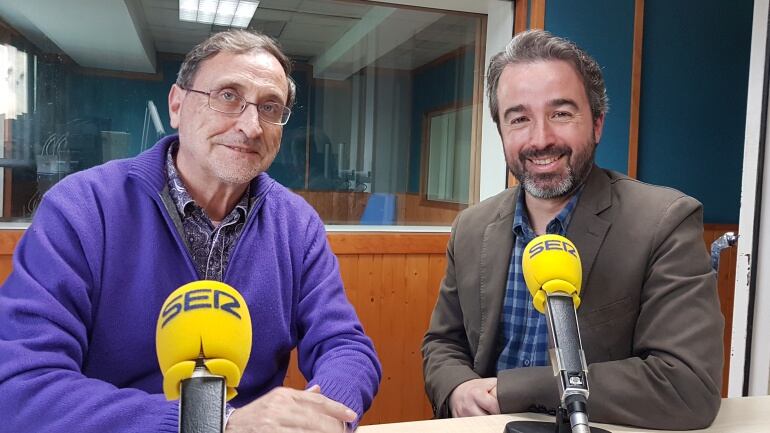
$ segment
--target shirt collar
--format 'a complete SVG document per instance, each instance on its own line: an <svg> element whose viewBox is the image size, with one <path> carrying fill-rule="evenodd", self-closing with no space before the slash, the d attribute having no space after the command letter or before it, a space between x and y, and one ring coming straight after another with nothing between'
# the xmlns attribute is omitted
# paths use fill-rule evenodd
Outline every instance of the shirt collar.
<svg viewBox="0 0 770 433"><path fill-rule="evenodd" d="M546 233L553 234L566 235L567 229L572 217L573 212L585 185L581 185L573 194L565 206L548 224L546 228ZM523 188L520 188L515 209L512 229L516 237L523 237L527 242L535 237L535 233L530 224L526 210L526 205L524 197L525 194Z"/></svg>
<svg viewBox="0 0 770 433"><path fill-rule="evenodd" d="M186 216L186 211L191 211L198 206L188 192L175 166L174 159L179 145L178 140L169 146L166 157L166 169L169 189L169 193L181 217ZM239 210L244 215L248 214L251 183L240 199L235 208Z"/></svg>

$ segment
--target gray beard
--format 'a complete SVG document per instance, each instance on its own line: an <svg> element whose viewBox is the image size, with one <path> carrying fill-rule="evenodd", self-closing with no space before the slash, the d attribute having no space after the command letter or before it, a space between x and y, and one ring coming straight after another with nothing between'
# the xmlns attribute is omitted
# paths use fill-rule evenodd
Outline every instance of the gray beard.
<svg viewBox="0 0 770 433"><path fill-rule="evenodd" d="M567 176L556 185L551 188L539 186L533 177L528 173L525 174L523 179L520 180L523 189L530 195L536 198L543 199L550 199L564 196L574 190L576 183L574 173L571 167L568 168Z"/></svg>
<svg viewBox="0 0 770 433"><path fill-rule="evenodd" d="M592 135L592 140L590 153L585 156L585 159L576 159L572 162L576 165L573 167L568 164L566 176L555 185L551 186L543 186L539 185L538 179L529 172L518 173L509 166L509 169L513 174L528 194L536 198L543 199L549 199L563 197L571 193L581 185L587 178L594 163L597 144ZM569 154L570 159L575 154ZM522 162L522 171L524 166L524 162ZM548 179L539 179L542 180L550 180Z"/></svg>

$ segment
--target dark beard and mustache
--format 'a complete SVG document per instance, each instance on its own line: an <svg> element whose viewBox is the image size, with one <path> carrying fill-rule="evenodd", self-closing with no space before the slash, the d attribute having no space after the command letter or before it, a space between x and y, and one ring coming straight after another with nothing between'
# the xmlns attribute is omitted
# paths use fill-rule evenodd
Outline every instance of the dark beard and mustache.
<svg viewBox="0 0 770 433"><path fill-rule="evenodd" d="M596 146L596 142L593 138L583 148L583 152L575 153L568 147L560 145L551 145L543 149L531 149L520 153L516 164L508 164L508 168L527 193L536 198L549 199L567 196L577 189L586 179L593 165ZM567 158L567 170L566 174L557 173L553 174L533 174L525 169L527 159L543 159L550 157L558 157Z"/></svg>

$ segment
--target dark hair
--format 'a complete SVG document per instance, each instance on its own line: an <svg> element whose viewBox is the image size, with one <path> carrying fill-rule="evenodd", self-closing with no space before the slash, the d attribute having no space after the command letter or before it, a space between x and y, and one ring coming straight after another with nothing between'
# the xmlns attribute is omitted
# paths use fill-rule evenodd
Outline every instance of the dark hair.
<svg viewBox="0 0 770 433"><path fill-rule="evenodd" d="M263 51L275 57L282 66L288 81L288 95L286 104L290 109L294 102L296 94L296 85L291 77L292 65L290 59L285 55L276 41L267 35L243 30L229 30L222 32L216 33L194 47L186 56L178 73L176 84L182 88L189 89L192 85L198 68L201 62L221 52L240 54L256 51Z"/></svg>
<svg viewBox="0 0 770 433"><path fill-rule="evenodd" d="M517 34L510 42L503 51L497 54L491 59L488 70L488 80L487 89L491 114L495 123L499 125L497 91L501 74L506 66L513 64L530 63L547 60L562 60L571 64L582 79L590 105L593 121L608 111L608 98L600 66L589 54L572 42L543 30L534 29Z"/></svg>

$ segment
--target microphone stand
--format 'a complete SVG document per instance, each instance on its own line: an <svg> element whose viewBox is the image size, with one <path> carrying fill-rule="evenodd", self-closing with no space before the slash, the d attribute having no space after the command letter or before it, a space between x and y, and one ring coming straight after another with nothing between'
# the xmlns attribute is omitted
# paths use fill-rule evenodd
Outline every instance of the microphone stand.
<svg viewBox="0 0 770 433"><path fill-rule="evenodd" d="M555 422L535 421L513 421L506 424L504 433L573 433L567 412L561 405L556 409L556 418ZM592 426L589 430L584 430L592 433L613 433L604 429Z"/></svg>
<svg viewBox="0 0 770 433"><path fill-rule="evenodd" d="M225 421L226 385L223 376L214 375L206 368L203 358L197 358L195 369L190 378L181 381L179 416L179 433L223 433Z"/></svg>
<svg viewBox="0 0 770 433"><path fill-rule="evenodd" d="M587 377L587 365L580 340L576 311L569 295L561 292L546 295L545 311L550 338L551 363L554 369L554 374L559 377L560 404L556 412L556 422L515 421L506 424L505 433L611 433L606 430L588 425L587 402L589 391ZM577 340L568 337L577 335Z"/></svg>

